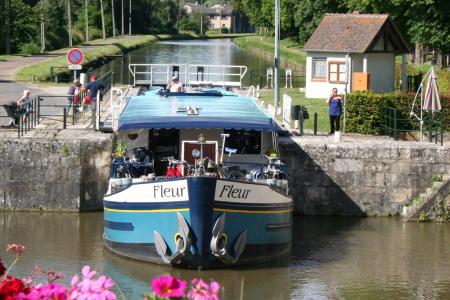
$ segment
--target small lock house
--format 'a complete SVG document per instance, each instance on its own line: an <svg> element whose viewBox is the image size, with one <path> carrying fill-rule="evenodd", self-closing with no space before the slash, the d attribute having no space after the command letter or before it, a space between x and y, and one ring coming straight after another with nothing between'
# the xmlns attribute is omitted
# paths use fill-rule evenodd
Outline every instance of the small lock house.
<svg viewBox="0 0 450 300"><path fill-rule="evenodd" d="M352 13L350 14L326 14L317 28L304 46L307 55L306 66L306 82L305 97L310 98L325 98L329 96L333 87L338 88L339 93L343 93L346 87L348 92L360 90L370 90L374 92L390 92L394 90L395 64L395 56L402 54L402 90L406 85L406 54L410 52L409 47L390 17L386 14L366 14Z"/></svg>

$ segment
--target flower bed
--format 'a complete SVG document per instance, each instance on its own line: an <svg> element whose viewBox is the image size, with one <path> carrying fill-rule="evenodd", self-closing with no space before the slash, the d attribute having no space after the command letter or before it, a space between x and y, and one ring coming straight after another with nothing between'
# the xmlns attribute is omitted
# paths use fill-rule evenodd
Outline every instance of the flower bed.
<svg viewBox="0 0 450 300"><path fill-rule="evenodd" d="M110 278L104 275L97 276L96 270L92 270L90 266L83 266L81 276L77 275L72 277L70 287L57 283L58 280L64 278L63 274L52 271L46 271L42 268L38 267L34 268L31 275L23 279L10 275L10 272L26 249L26 247L20 244L8 244L6 251L15 253L16 257L7 269L0 257L0 300L65 300L69 299L90 300L105 300L126 299L117 284ZM154 279L151 284L152 292L144 295L144 299L150 300L171 299L212 300L219 300L220 284L214 281L207 283L200 279L193 279L189 289L186 281L168 275L164 275ZM41 278L45 278L45 282L40 282Z"/></svg>

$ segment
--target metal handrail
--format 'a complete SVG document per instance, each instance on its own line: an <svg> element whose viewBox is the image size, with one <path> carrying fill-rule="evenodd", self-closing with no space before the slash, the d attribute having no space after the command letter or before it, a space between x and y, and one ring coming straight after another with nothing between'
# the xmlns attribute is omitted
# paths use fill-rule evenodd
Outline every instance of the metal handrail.
<svg viewBox="0 0 450 300"><path fill-rule="evenodd" d="M151 86L158 85L167 84L173 75L177 73L181 82L187 85L211 84L217 86L237 86L242 87L242 81L247 72L247 67L238 65L224 65L176 64L129 64L128 68L133 78L133 87L137 84L139 79L137 79L138 75L148 75L144 82ZM238 80L226 80L231 77L238 77ZM154 75L161 75L162 78L158 78ZM219 78L219 80L212 81L213 78ZM145 67L145 71L139 70ZM200 75L201 80L198 79ZM192 79L193 77L197 80Z"/></svg>

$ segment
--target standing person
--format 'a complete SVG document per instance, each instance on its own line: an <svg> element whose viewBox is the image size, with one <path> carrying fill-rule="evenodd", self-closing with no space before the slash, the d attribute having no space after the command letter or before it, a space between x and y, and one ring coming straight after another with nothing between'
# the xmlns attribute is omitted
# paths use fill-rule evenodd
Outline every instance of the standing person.
<svg viewBox="0 0 450 300"><path fill-rule="evenodd" d="M94 103L93 107L92 105L93 110L95 108L95 100L97 97L97 93L102 91L105 87L101 81L97 81L96 75L92 75L90 78L91 81L83 88L82 87L83 92L84 90L88 90L89 92L88 94L83 101L81 108L80 106L80 111L84 110L83 109L83 106L87 104L91 105L91 103Z"/></svg>
<svg viewBox="0 0 450 300"><path fill-rule="evenodd" d="M338 92L337 88L333 88L332 93L326 102L329 106L330 127L330 131L329 134L334 134L336 129L336 131L340 131L340 119L342 112L342 97L337 94Z"/></svg>
<svg viewBox="0 0 450 300"><path fill-rule="evenodd" d="M68 100L66 108L66 114L69 114L70 109L74 103L74 106L77 102L76 96L77 97L80 90L81 84L79 81L80 80L74 80L73 84L70 87L67 92L68 96Z"/></svg>
<svg viewBox="0 0 450 300"><path fill-rule="evenodd" d="M18 112L22 114L24 114L23 119L23 123L26 123L26 118L31 108L30 91L28 90L24 90L23 93L22 97L17 101Z"/></svg>

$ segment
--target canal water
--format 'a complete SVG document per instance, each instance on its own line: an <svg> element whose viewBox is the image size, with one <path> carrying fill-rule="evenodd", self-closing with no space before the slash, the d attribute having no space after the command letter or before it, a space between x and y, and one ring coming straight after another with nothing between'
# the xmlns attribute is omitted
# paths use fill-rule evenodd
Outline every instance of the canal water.
<svg viewBox="0 0 450 300"><path fill-rule="evenodd" d="M115 58L95 71L100 75L112 70L114 73L114 81L118 84L128 84L132 83L132 78L128 68L129 63L156 64L204 64L227 65L243 65L247 66L248 70L243 82L244 86L255 85L262 83L261 87L266 85L265 78L260 79L260 75L266 73L266 69L274 63L271 60L257 55L253 52L241 48L236 45L229 39L213 39L211 40L183 40L165 41L149 44L150 45L126 53L122 58ZM302 80L297 76L303 74L302 67L297 66L293 71L294 81ZM281 78L280 85L284 85L284 78Z"/></svg>
<svg viewBox="0 0 450 300"><path fill-rule="evenodd" d="M5 263L12 262L13 256L5 251L6 243L19 242L27 245L27 250L13 271L15 275L23 277L30 274L35 265L62 272L66 275L65 283L85 265L90 265L100 273L106 274L115 280L128 299L142 299L141 295L148 290L152 278L164 274L171 274L186 280L198 277L208 280L215 279L223 286L222 299L272 299L276 300L303 299L450 299L450 224L432 224L406 223L397 218L296 217L293 229L293 243L291 259L288 265L226 270L188 270L159 266L123 258L106 250L102 245L103 222L102 213L0 213L0 256Z"/></svg>

